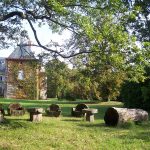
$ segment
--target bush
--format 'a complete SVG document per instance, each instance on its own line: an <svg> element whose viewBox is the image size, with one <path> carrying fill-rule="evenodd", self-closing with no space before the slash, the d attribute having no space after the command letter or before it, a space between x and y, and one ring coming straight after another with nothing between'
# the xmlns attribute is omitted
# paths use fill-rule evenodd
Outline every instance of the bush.
<svg viewBox="0 0 150 150"><path fill-rule="evenodd" d="M143 100L142 95L141 87L139 83L131 82L126 82L122 87L121 94L121 98L124 103L125 107L132 108L137 107L135 108L139 108L143 105L142 102L142 98Z"/></svg>
<svg viewBox="0 0 150 150"><path fill-rule="evenodd" d="M146 110L150 109L150 80L146 80L144 83L140 82L142 83L131 82L127 81L122 87L122 89L120 95L121 99L124 103L124 106L130 108L141 108Z"/></svg>
<svg viewBox="0 0 150 150"><path fill-rule="evenodd" d="M75 101L76 100L76 96L72 93L66 93L65 99L72 101Z"/></svg>

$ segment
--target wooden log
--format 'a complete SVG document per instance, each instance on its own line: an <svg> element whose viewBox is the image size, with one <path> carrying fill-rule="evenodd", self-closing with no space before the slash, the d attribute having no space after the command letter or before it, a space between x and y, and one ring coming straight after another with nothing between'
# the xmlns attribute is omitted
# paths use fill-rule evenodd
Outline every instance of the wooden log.
<svg viewBox="0 0 150 150"><path fill-rule="evenodd" d="M111 107L110 109L109 107L105 113L104 120L106 125L112 126L116 126L120 124L122 124L129 121L140 122L149 120L148 119L148 112L145 111L141 109L135 109L121 108Z"/></svg>

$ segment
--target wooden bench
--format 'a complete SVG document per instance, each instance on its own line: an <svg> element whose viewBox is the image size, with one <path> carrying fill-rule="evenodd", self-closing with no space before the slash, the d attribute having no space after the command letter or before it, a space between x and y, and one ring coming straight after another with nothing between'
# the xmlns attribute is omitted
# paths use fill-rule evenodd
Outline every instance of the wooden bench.
<svg viewBox="0 0 150 150"><path fill-rule="evenodd" d="M19 116L21 116L25 114L25 109L20 105L22 104L16 103L11 103L8 107L7 112L8 110L8 115Z"/></svg>
<svg viewBox="0 0 150 150"><path fill-rule="evenodd" d="M76 107L72 108L71 115L77 117L82 117L83 115L82 109L83 110L84 109L88 109L89 108L86 104L82 103L80 105L79 103Z"/></svg>
<svg viewBox="0 0 150 150"><path fill-rule="evenodd" d="M51 104L46 110L47 115L51 117L59 117L61 113L61 107L60 109L59 105L55 104Z"/></svg>

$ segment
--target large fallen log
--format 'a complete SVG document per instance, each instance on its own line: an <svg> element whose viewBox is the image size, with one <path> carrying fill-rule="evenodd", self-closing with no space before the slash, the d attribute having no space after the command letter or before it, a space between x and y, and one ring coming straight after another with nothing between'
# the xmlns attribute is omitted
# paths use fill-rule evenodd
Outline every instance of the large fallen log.
<svg viewBox="0 0 150 150"><path fill-rule="evenodd" d="M148 119L148 113L145 111L141 109L135 109L121 108L111 107L110 109L109 107L105 113L104 120L106 125L112 126L116 126L120 124L122 124L129 121L140 122L149 120Z"/></svg>

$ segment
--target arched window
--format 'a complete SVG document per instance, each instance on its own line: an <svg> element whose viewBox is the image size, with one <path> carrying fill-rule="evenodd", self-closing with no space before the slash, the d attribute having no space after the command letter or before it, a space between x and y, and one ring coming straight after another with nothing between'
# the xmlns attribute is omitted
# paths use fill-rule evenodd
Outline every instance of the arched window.
<svg viewBox="0 0 150 150"><path fill-rule="evenodd" d="M23 70L19 70L18 73L18 78L19 80L23 80L24 78L24 74Z"/></svg>

